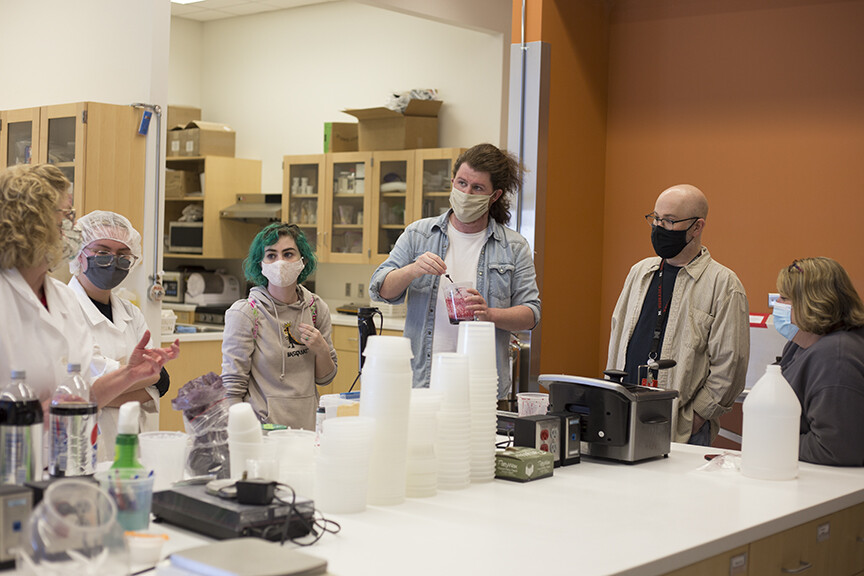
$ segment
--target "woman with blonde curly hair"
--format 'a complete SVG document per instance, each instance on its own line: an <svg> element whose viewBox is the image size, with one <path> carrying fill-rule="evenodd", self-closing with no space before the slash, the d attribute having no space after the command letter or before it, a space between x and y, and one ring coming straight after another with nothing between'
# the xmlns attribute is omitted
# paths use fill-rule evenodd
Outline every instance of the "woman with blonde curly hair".
<svg viewBox="0 0 864 576"><path fill-rule="evenodd" d="M797 395L802 407L799 450L799 459L813 463L842 466L864 466L864 348L864 306L847 273L840 264L829 258L820 257L796 260L778 274L777 287L781 297L774 309L775 328L790 341L784 348L780 363L783 374Z"/></svg>
<svg viewBox="0 0 864 576"><path fill-rule="evenodd" d="M0 319L0 378L7 378L11 370L25 370L27 381L45 405L66 373L67 363L81 363L83 376L91 382L91 399L101 408L129 387L158 375L164 362L177 356L179 349L176 343L171 348L148 350L149 332L140 341L124 367L103 357L99 352L74 292L64 284L48 275L48 271L75 257L80 247L81 233L76 227L70 184L59 169L51 165L14 166L0 173Z"/></svg>

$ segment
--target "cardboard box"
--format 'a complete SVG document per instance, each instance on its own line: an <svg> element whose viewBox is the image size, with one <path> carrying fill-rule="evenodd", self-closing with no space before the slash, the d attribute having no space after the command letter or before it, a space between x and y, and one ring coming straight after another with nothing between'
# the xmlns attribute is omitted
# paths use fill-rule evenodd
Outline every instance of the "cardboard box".
<svg viewBox="0 0 864 576"><path fill-rule="evenodd" d="M201 120L201 112L200 108L177 106L168 105L167 109L166 126L168 130L177 126L185 127L190 122Z"/></svg>
<svg viewBox="0 0 864 576"><path fill-rule="evenodd" d="M377 108L344 110L344 112L358 118L359 122L358 147L360 151L396 150L438 147L438 115L442 102L437 100L411 100L403 114L383 107Z"/></svg>
<svg viewBox="0 0 864 576"><path fill-rule="evenodd" d="M199 173L191 171L166 169L165 176L165 194L166 198L182 198L188 195L201 194Z"/></svg>
<svg viewBox="0 0 864 576"><path fill-rule="evenodd" d="M335 152L349 152L358 151L358 123L348 123L328 122L324 124L324 153Z"/></svg>
<svg viewBox="0 0 864 576"><path fill-rule="evenodd" d="M554 468L554 458L552 454L538 449L525 447L510 447L496 453L495 477L520 482L525 482L552 476Z"/></svg>
<svg viewBox="0 0 864 576"><path fill-rule="evenodd" d="M167 157L177 157L181 156L181 147L182 137L185 126L174 126L167 131L166 139Z"/></svg>
<svg viewBox="0 0 864 576"><path fill-rule="evenodd" d="M235 132L228 126L223 123L199 121L188 122L185 129L181 131L180 155L185 157L194 156L224 156L233 157L235 153Z"/></svg>

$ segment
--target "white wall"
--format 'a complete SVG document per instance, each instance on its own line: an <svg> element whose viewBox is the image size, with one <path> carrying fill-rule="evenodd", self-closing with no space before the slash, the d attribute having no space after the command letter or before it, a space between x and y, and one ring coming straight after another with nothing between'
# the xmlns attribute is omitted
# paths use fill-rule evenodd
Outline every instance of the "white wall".
<svg viewBox="0 0 864 576"><path fill-rule="evenodd" d="M282 155L321 153L324 121L354 121L353 117L341 113L341 109L383 106L389 92L428 87L437 88L444 103L440 115L439 146L469 146L482 141L502 144L505 135L501 125L505 45L509 47L509 36L499 32L478 31L352 2L336 2L191 25L172 18L170 103L200 106L204 119L228 123L237 133L237 156L263 160L262 187L264 192L281 193ZM181 72L201 67L200 100L193 103L195 76ZM202 48L197 54L184 34L197 34L202 29Z"/></svg>
<svg viewBox="0 0 864 576"><path fill-rule="evenodd" d="M0 55L0 78L0 109L12 109L84 101L93 101L122 105L140 102L159 104L164 108L167 103L168 48L170 24L170 8L168 0L29 0L0 0ZM155 181L155 131L151 125L148 154L144 239L144 258L124 285L135 292L156 338L159 333L159 307L149 305L146 298L148 279L154 266L155 211L159 205Z"/></svg>

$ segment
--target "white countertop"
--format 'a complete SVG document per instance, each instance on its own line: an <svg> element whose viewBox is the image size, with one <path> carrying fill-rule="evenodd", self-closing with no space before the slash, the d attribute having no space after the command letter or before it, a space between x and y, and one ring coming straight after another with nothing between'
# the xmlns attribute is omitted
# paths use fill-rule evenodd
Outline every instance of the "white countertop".
<svg viewBox="0 0 864 576"><path fill-rule="evenodd" d="M665 573L864 501L864 468L832 468L801 463L799 477L791 481L764 481L747 478L736 472L705 472L696 470L705 463L703 455L718 450L674 444L670 457L631 465L587 459L576 465L556 469L553 477L523 484L499 480L456 491L441 491L432 498L407 499L403 504L389 507L368 507L365 512L349 515L325 515L343 526L339 535L327 534L306 552L327 559L329 573L341 576L389 575L444 576L449 574L514 575L532 574L627 575L651 576ZM164 524L150 527L171 534L167 552L199 544L206 539Z"/></svg>

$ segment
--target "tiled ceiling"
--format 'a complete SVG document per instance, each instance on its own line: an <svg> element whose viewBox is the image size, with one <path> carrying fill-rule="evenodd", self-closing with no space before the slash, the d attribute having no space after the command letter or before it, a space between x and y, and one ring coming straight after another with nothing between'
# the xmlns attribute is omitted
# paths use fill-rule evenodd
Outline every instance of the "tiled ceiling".
<svg viewBox="0 0 864 576"><path fill-rule="evenodd" d="M267 12L332 1L333 0L203 0L203 1L185 5L172 2L171 7L171 16L200 21L208 21Z"/></svg>

